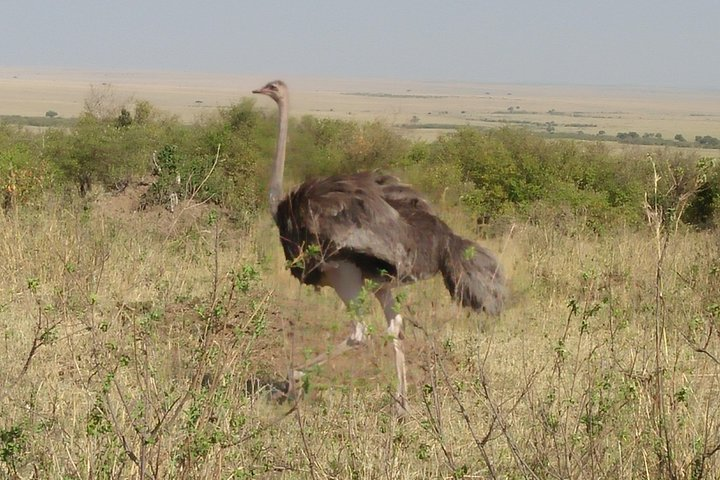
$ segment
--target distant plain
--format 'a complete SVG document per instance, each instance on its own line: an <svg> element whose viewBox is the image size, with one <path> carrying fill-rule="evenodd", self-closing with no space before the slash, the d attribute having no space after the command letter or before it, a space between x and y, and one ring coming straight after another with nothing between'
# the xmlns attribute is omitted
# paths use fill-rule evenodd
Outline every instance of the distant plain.
<svg viewBox="0 0 720 480"><path fill-rule="evenodd" d="M459 125L490 127L505 125L523 126L535 131L546 131L551 124L555 132L595 134L602 131L613 136L619 132L658 133L669 140L679 133L689 140L706 135L717 136L720 132L720 90L687 90L622 86L597 86L498 84L463 82L430 82L378 79L347 79L292 77L283 79L292 87L292 115L299 116L308 114L329 118L382 121L390 125L403 128L403 133L413 138L430 139ZM130 104L136 100L147 100L159 109L174 114L189 122L222 106L227 106L251 95L250 91L272 78L264 76L162 72L111 72L0 67L0 115L42 116L51 109L63 117L75 117L82 111L84 101L93 89L108 91L119 105Z"/></svg>

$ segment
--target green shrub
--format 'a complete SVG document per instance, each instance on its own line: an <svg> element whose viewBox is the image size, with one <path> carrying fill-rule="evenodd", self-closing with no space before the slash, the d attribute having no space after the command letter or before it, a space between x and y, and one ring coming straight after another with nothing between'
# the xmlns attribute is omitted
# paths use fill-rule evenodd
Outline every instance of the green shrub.
<svg viewBox="0 0 720 480"><path fill-rule="evenodd" d="M137 144L127 137L125 129L117 128L109 122L100 120L90 115L86 114L79 119L77 126L67 134L58 130L49 137L49 153L56 162L67 179L77 185L81 196L85 195L91 190L93 183L98 182L110 186L126 179L135 169L133 164L137 161Z"/></svg>
<svg viewBox="0 0 720 480"><path fill-rule="evenodd" d="M186 129L177 118L156 112L148 102L140 101L135 103L134 114L123 107L115 118L109 114L103 116L88 108L79 118L75 126L68 130L52 129L45 134L46 146L45 153L49 160L56 164L62 173L66 182L74 184L82 196L86 195L94 184L100 184L109 189L118 189L133 179L149 174L152 168L152 153L160 146L183 137Z"/></svg>
<svg viewBox="0 0 720 480"><path fill-rule="evenodd" d="M463 127L456 132L440 138L430 146L428 154L419 155L425 177L418 183L431 190L436 185L445 191L460 191L459 200L475 217L484 217L512 213L537 217L540 210L546 221L556 221L559 216L569 222L571 216L593 228L605 222L630 221L637 223L643 218L642 203L650 174L647 163L637 159L619 158L610 154L606 147L599 143L581 143L569 141L549 141L522 129L504 128L486 131Z"/></svg>
<svg viewBox="0 0 720 480"><path fill-rule="evenodd" d="M431 142L410 142L381 122L360 122L307 116L290 120L286 183L293 184L311 177L378 169L395 173L418 188L433 201L463 206L474 218L519 217L541 222L575 222L599 231L602 224L643 222L645 193L652 191L653 168L642 153L612 154L602 142L580 142L569 140L548 140L521 128L503 128L486 131L465 127ZM107 94L96 91L86 103L85 112L68 128L49 128L41 135L0 124L0 182L5 208L16 202L26 203L44 189L57 183L75 186L82 196L96 183L113 190L155 172L156 180L144 199L148 205L189 198L224 205L248 219L265 203L267 181L277 139L277 115L256 110L254 100L243 100L189 125L182 124L179 119L156 110L148 101L138 101L129 107L108 106ZM699 165L693 157L661 151L653 154L659 163L667 164L669 174L662 176L660 188L688 198L682 221L701 227L711 227L717 219L720 194L720 167L707 159ZM678 200L670 194L668 202Z"/></svg>
<svg viewBox="0 0 720 480"><path fill-rule="evenodd" d="M381 122L360 123L333 119L320 119L306 115L298 122L291 123L287 170L289 178L301 181L313 177L344 173L352 173L363 170L390 169L402 163L409 149L409 142L398 135Z"/></svg>
<svg viewBox="0 0 720 480"><path fill-rule="evenodd" d="M38 146L34 143L32 138L19 134L13 143L8 137L0 141L2 145L0 152L0 205L6 210L16 205L27 204L39 199L43 191L53 187L56 176L56 172L52 165L41 156Z"/></svg>
<svg viewBox="0 0 720 480"><path fill-rule="evenodd" d="M720 162L716 159L703 158L697 163L698 175L697 193L691 201L684 213L683 220L688 223L703 228L709 228L717 226L720 216Z"/></svg>
<svg viewBox="0 0 720 480"><path fill-rule="evenodd" d="M257 211L264 188L264 178L269 167L261 161L263 157L260 133L267 130L267 120L254 109L253 101L244 101L219 111L217 115L206 118L183 131L181 135L164 137L175 141L158 148L155 155L156 180L143 199L144 204L166 204L173 195L176 201L191 198L198 201L207 201L226 206L247 217Z"/></svg>

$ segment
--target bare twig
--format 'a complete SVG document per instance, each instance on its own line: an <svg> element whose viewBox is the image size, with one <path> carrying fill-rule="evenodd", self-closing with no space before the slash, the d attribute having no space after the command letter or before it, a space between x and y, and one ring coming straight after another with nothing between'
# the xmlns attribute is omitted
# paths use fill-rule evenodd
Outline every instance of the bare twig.
<svg viewBox="0 0 720 480"><path fill-rule="evenodd" d="M720 365L720 359L707 349L712 338L714 331L714 326L710 323L708 330L707 336L705 340L704 344L701 345L693 340L686 333L681 333L682 336L695 352L704 354L710 358L716 364Z"/></svg>
<svg viewBox="0 0 720 480"><path fill-rule="evenodd" d="M436 362L439 366L446 384L453 398L459 409L467 427L476 445L482 456L491 478L495 479L498 478L492 463L485 447L492 434L497 418L493 416L491 423L484 437L480 439L473 428L471 420L464 405L458 395L456 390L452 384L445 368L442 362L439 358L434 344L431 344Z"/></svg>
<svg viewBox="0 0 720 480"><path fill-rule="evenodd" d="M429 400L427 395L423 395L423 403L427 413L427 417L432 428L431 432L433 433L441 448L448 464L448 465L453 472L457 470L454 458L451 450L447 447L443 431L441 411L439 407L438 390L437 386L436 375L432 366L430 370L431 376L431 387L432 391L427 393L432 393L434 398L434 408L435 412L432 411Z"/></svg>
<svg viewBox="0 0 720 480"><path fill-rule="evenodd" d="M307 437L305 433L304 424L299 408L295 408L295 416L297 420L300 432L303 445L303 451L306 457L312 478L317 479L318 478L316 473L315 468L316 461L308 443Z"/></svg>
<svg viewBox="0 0 720 480"><path fill-rule="evenodd" d="M487 402L493 416L499 425L502 432L505 437L518 466L530 477L535 479L539 478L526 463L520 454L520 452L514 440L510 434L509 429L499 409L492 399L487 379L482 368L481 368L479 372L481 384L483 391L483 395Z"/></svg>
<svg viewBox="0 0 720 480"><path fill-rule="evenodd" d="M109 397L107 393L103 393L103 397L106 408L112 422L116 434L120 439L123 445L123 449L130 460L140 468L140 462L138 457L131 448L121 428L114 411L111 405Z"/></svg>
<svg viewBox="0 0 720 480"><path fill-rule="evenodd" d="M51 343L50 339L53 335L54 330L62 323L62 319L43 325L43 310L38 301L38 316L34 331L32 344L28 353L26 359L20 372L12 385L15 386L26 373L29 369L32 361L40 348Z"/></svg>
<svg viewBox="0 0 720 480"><path fill-rule="evenodd" d="M208 172L198 186L192 193L189 198L190 204L188 204L175 216L173 221L168 230L168 232L165 238L165 243L169 240L174 229L182 215L185 211L195 206L192 202L197 194L208 180L214 171L219 161L219 153L221 148L221 144L218 144L213 164ZM197 203L200 204L206 203L209 199L206 199L205 201Z"/></svg>

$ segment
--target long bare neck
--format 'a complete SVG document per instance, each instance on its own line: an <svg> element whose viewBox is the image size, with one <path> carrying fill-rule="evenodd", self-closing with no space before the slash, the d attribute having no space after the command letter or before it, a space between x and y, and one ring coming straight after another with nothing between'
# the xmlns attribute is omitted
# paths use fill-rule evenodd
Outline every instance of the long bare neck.
<svg viewBox="0 0 720 480"><path fill-rule="evenodd" d="M270 178L270 212L275 219L277 215L277 209L283 194L283 172L285 169L285 150L287 142L287 98L278 101L278 141L275 152L275 160L273 161L272 174Z"/></svg>
<svg viewBox="0 0 720 480"><path fill-rule="evenodd" d="M269 190L269 204L273 218L275 219L280 201L283 195L283 177L285 160L288 129L288 118L287 99L285 98L278 102L279 115L278 116L278 137L275 156L273 164Z"/></svg>

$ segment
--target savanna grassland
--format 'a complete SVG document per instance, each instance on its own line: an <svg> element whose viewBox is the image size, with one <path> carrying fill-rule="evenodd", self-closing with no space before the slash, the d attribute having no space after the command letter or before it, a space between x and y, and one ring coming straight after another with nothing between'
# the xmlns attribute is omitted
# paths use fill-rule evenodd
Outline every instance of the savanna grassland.
<svg viewBox="0 0 720 480"><path fill-rule="evenodd" d="M678 89L623 86L600 87L596 86L514 85L453 82L430 82L371 79L298 78L284 78L292 88L292 109L295 116L310 115L341 120L370 121L380 120L403 135L418 139L431 140L460 126L495 128L505 126L519 126L539 133L578 136L592 139L614 139L618 133L636 132L641 138L648 135L671 144L677 134L691 143L696 136L718 137L720 90L683 91ZM233 75L149 72L99 72L75 70L0 67L0 114L42 118L49 110L58 114L58 120L75 118L83 112L89 88L117 103L131 103L140 98L188 122L234 102L267 81L266 77Z"/></svg>
<svg viewBox="0 0 720 480"><path fill-rule="evenodd" d="M499 318L469 313L453 304L439 278L398 290L404 316L411 405L409 417L400 423L393 415L394 369L380 310L372 303L348 313L333 293L301 287L287 272L275 229L265 211L265 183L275 138L275 117L248 99L210 110L193 120L183 119L145 100L124 101L97 89L86 95L73 124L34 130L0 124L0 333L0 478L398 478L624 478L711 479L720 476L720 241L720 167L711 150L612 148L601 142L547 140L526 129L462 127L425 141L402 135L382 121L300 114L291 120L288 184L316 175L380 168L418 187L453 228L497 251L509 278L510 297ZM275 387L293 366L344 338L353 315L362 315L371 330L368 346L310 372L300 401L277 401Z"/></svg>

